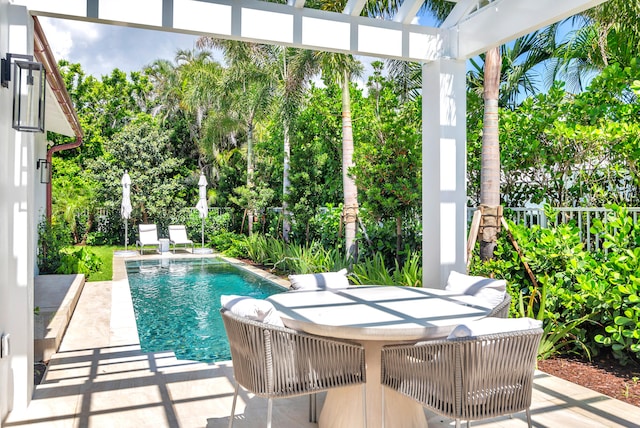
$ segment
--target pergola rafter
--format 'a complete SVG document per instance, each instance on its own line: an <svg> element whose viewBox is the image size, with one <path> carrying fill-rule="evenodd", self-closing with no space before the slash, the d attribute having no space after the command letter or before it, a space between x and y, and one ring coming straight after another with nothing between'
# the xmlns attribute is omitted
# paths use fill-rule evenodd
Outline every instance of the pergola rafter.
<svg viewBox="0 0 640 428"><path fill-rule="evenodd" d="M415 19L425 0L405 0L393 18L360 16L367 0L349 0L341 13L308 8L303 0L286 0L286 4L254 0L136 0L67 0L60 2L41 0L15 0L15 4L25 4L33 14L195 34L260 43L272 43L293 47L422 62L434 61L443 58L466 59L483 51L598 4L604 0L483 0L459 0L442 27L438 28L417 24Z"/></svg>

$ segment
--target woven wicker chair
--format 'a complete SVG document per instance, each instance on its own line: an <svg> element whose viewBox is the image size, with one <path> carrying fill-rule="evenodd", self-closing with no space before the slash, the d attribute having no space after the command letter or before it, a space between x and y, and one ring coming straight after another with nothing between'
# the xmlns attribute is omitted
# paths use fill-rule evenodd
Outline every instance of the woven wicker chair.
<svg viewBox="0 0 640 428"><path fill-rule="evenodd" d="M511 297L508 291L505 295L504 300L500 303L494 308L492 310L487 316L491 317L504 318L508 318L511 301Z"/></svg>
<svg viewBox="0 0 640 428"><path fill-rule="evenodd" d="M365 371L364 348L360 345L344 341L311 335L284 327L275 326L252 320L222 309L221 312L231 351L234 377L236 384L229 427L233 426L236 401L240 385L257 396L268 398L267 427L271 427L272 411L272 399L304 395L310 394L310 420L315 422L315 393L342 386L363 384L363 408L365 412Z"/></svg>
<svg viewBox="0 0 640 428"><path fill-rule="evenodd" d="M443 416L455 419L457 428L461 420L474 420L480 420L518 412L525 410L529 427L531 427L530 406L537 351L543 331L540 327L520 331L479 336L422 342L411 345L390 345L382 348L382 384L417 401L427 408ZM384 406L384 391L383 387L383 410Z"/></svg>

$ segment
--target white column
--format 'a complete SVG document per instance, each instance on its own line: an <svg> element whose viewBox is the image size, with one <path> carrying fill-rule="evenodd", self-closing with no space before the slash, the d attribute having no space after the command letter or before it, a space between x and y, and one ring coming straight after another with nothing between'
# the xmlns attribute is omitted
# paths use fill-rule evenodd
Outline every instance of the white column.
<svg viewBox="0 0 640 428"><path fill-rule="evenodd" d="M33 179L35 172L34 141L36 134L28 132L16 132L11 127L13 88L10 83L9 88L0 87L0 194L0 334L10 334L10 354L0 360L0 418L4 418L8 411L27 408L33 391L33 360L34 334L33 317L34 253L33 241L34 237ZM5 57L7 52L18 54L33 54L33 22L25 7L9 5L5 0L0 0L1 19L0 25L3 36L0 43L0 56Z"/></svg>
<svg viewBox="0 0 640 428"><path fill-rule="evenodd" d="M466 65L464 60L448 60L444 59L424 64L422 73L423 85L422 117L423 121L422 157L423 167L422 193L423 203L423 287L443 288L451 270L465 272L466 221Z"/></svg>

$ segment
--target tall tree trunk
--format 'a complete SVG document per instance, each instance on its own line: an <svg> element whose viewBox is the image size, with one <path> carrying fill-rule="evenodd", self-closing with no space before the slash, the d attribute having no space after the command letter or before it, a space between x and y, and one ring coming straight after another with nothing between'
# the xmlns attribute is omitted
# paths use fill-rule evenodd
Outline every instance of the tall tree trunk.
<svg viewBox="0 0 640 428"><path fill-rule="evenodd" d="M290 150L291 152L288 128L288 124L285 123L284 128L284 152L283 175L283 194L282 205L283 227L283 238L284 242L289 242L289 236L291 227L288 214L288 205L286 200L289 193L290 181L289 177L290 163Z"/></svg>
<svg viewBox="0 0 640 428"><path fill-rule="evenodd" d="M250 122L248 126L247 133L247 186L249 197L250 199L252 198L251 194L254 186L253 183L254 166L253 163L253 124ZM252 203L249 199L248 214L248 234L251 235L253 230L254 214L252 206Z"/></svg>
<svg viewBox="0 0 640 428"><path fill-rule="evenodd" d="M484 111L481 168L481 182L480 209L482 213L480 232L480 255L482 260L491 260L496 245L497 235L500 223L499 213L500 199L500 158L498 116L498 104L500 80L501 62L500 46L487 51L485 58L484 71Z"/></svg>
<svg viewBox="0 0 640 428"><path fill-rule="evenodd" d="M356 258L356 239L358 208L358 195L355 181L349 174L348 170L353 164L353 157L354 147L350 105L349 80L349 73L345 71L342 77L342 134L343 138L342 147L342 164L343 184L344 204L343 215L345 227L345 236L346 254L352 258Z"/></svg>
<svg viewBox="0 0 640 428"><path fill-rule="evenodd" d="M400 265L400 253L402 249L402 226L403 222L401 216L397 216L396 219L396 261L398 264L399 267Z"/></svg>

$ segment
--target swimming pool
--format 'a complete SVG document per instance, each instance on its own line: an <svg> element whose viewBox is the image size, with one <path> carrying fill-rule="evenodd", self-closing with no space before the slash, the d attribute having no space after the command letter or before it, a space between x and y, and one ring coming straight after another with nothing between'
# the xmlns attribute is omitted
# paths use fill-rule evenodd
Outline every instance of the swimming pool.
<svg viewBox="0 0 640 428"><path fill-rule="evenodd" d="M219 258L199 258L197 259L170 259L135 261L127 261L126 266L141 347L143 352L173 351L177 358L208 362L231 360L230 352L220 313L220 296L226 294L246 295L257 298L264 298L276 293L283 292L285 288L225 261Z"/></svg>

